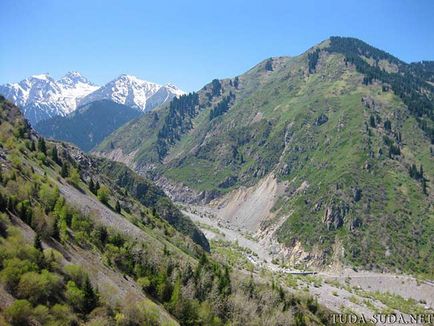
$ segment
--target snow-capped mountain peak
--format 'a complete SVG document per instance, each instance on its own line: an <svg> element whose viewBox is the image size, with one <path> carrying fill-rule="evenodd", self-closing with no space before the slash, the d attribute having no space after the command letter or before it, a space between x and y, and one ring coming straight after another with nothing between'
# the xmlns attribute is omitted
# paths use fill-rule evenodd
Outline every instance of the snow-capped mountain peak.
<svg viewBox="0 0 434 326"><path fill-rule="evenodd" d="M185 92L180 89L176 86L170 83L169 83L164 86L165 87L167 88L177 96L180 96L185 94Z"/></svg>
<svg viewBox="0 0 434 326"><path fill-rule="evenodd" d="M62 84L66 87L73 87L80 83L83 84L95 86L92 82L90 82L87 78L83 76L78 72L69 72L64 76L57 81Z"/></svg>
<svg viewBox="0 0 434 326"><path fill-rule="evenodd" d="M48 73L43 73L45 74L38 74L30 76L29 79L35 79L44 80L48 80L50 77Z"/></svg>
<svg viewBox="0 0 434 326"><path fill-rule="evenodd" d="M20 107L26 117L33 125L40 121L58 115L64 116L75 110L80 99L99 88L87 80L87 79L76 72L74 73L69 73L56 82L48 73L33 75L17 83L11 83L0 86L0 93Z"/></svg>
<svg viewBox="0 0 434 326"><path fill-rule="evenodd" d="M158 84L144 80L132 75L122 74L99 89L85 97L79 104L82 105L95 101L104 99L108 99L114 102L132 107L144 111L148 111L161 104L172 99L173 97L181 95L185 93L174 86L170 88L166 86L162 86ZM165 89L165 96L160 96L159 91Z"/></svg>

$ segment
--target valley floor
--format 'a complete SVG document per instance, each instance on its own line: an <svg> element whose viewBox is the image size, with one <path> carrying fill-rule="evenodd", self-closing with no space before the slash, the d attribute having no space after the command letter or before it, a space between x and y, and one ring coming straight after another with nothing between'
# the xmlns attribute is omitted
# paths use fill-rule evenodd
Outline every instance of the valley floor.
<svg viewBox="0 0 434 326"><path fill-rule="evenodd" d="M377 314L402 313L405 317L409 314L434 314L434 282L421 281L412 276L366 271L357 271L353 269L345 268L338 270L298 270L289 266L283 266L278 263L278 254L274 243L259 241L249 232L231 224L229 220L219 218L214 208L179 204L180 208L200 227L210 241L212 250L215 254L225 256L229 263L250 272L256 277L277 280L294 292L305 292L317 298L318 302L338 313L353 313L370 318Z"/></svg>

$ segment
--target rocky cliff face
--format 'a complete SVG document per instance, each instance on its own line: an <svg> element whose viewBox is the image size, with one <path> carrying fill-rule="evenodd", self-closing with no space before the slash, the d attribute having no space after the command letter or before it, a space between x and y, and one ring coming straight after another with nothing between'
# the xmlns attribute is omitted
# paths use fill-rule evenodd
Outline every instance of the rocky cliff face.
<svg viewBox="0 0 434 326"><path fill-rule="evenodd" d="M340 204L331 206L326 208L323 222L327 225L327 229L330 230L335 230L341 227L344 223L344 219L345 217L348 213L350 208L348 204L342 203Z"/></svg>

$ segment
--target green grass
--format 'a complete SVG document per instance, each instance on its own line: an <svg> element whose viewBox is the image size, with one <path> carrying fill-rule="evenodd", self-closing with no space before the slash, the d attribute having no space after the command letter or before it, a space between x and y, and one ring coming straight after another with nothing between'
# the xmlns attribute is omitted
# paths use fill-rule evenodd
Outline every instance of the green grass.
<svg viewBox="0 0 434 326"><path fill-rule="evenodd" d="M208 224L196 221L197 222L194 222L200 229L207 230L212 232L217 235L224 237L225 237L225 234L218 229L218 228Z"/></svg>
<svg viewBox="0 0 434 326"><path fill-rule="evenodd" d="M247 270L253 271L254 265L247 259L246 254L252 254L252 251L250 249L239 246L238 244L231 241L219 240L211 240L211 248L213 255L217 257L217 259L223 261L230 266Z"/></svg>
<svg viewBox="0 0 434 326"><path fill-rule="evenodd" d="M302 277L298 277L301 279L311 284L315 287L321 287L323 282L323 279L318 276L309 275L305 275Z"/></svg>
<svg viewBox="0 0 434 326"><path fill-rule="evenodd" d="M231 170L214 166L211 162L204 160L199 160L191 157L183 166L170 169L166 172L166 176L175 181L181 182L188 186L192 186L199 191L208 190L215 190L215 185L218 181L222 182L227 177L231 175Z"/></svg>
<svg viewBox="0 0 434 326"><path fill-rule="evenodd" d="M376 300L381 302L385 305L390 309L398 310L403 313L412 314L423 314L429 312L415 300L410 298L411 299L406 299L399 295L394 294L390 293L386 293L377 291L370 291L356 290L357 295L367 298ZM364 300L365 303L369 302L369 300Z"/></svg>

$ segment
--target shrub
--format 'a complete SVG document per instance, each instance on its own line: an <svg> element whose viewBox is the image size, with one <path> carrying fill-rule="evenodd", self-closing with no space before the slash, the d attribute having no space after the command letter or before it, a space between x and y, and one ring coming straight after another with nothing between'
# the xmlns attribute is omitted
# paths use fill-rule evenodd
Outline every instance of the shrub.
<svg viewBox="0 0 434 326"><path fill-rule="evenodd" d="M109 196L109 190L105 185L101 186L97 193L98 198L103 204L107 205Z"/></svg>
<svg viewBox="0 0 434 326"><path fill-rule="evenodd" d="M97 194L99 201L105 205L107 205L109 197L109 189L105 186L101 186L101 188L99 188Z"/></svg>
<svg viewBox="0 0 434 326"><path fill-rule="evenodd" d="M54 249L50 248L48 248L43 251L45 261L49 267L50 270L56 270L60 271L61 262L63 258L62 254L58 251Z"/></svg>
<svg viewBox="0 0 434 326"><path fill-rule="evenodd" d="M58 294L61 291L63 283L61 277L58 275L50 272L44 269L40 274L35 272L28 272L22 275L19 282L18 286L17 291L19 297L29 300L32 304L45 303L48 301L52 301Z"/></svg>
<svg viewBox="0 0 434 326"><path fill-rule="evenodd" d="M59 196L59 189L56 187L52 187L48 184L44 183L43 185L42 183L39 193L39 197L40 199L47 211L51 211L54 207Z"/></svg>
<svg viewBox="0 0 434 326"><path fill-rule="evenodd" d="M76 168L72 168L70 171L69 175L68 182L74 186L74 187L79 188L80 179L80 175L78 170Z"/></svg>
<svg viewBox="0 0 434 326"><path fill-rule="evenodd" d="M4 267L0 274L0 280L4 283L6 287L9 291L13 291L17 285L21 277L24 273L37 270L37 265L27 260L22 260L18 258L12 258L4 260Z"/></svg>
<svg viewBox="0 0 434 326"><path fill-rule="evenodd" d="M16 300L15 302L11 304L7 309L6 307L5 313L7 320L14 326L18 326L27 325L30 318L32 314L32 307L29 301L25 300Z"/></svg>
<svg viewBox="0 0 434 326"><path fill-rule="evenodd" d="M50 313L48 307L47 307L43 305L39 305L33 309L32 317L41 325L45 325L48 324L51 318Z"/></svg>
<svg viewBox="0 0 434 326"><path fill-rule="evenodd" d="M85 293L81 289L77 287L76 283L73 281L69 281L67 284L65 294L66 299L69 305L72 306L75 311L82 311L84 310L85 302Z"/></svg>
<svg viewBox="0 0 434 326"><path fill-rule="evenodd" d="M142 277L137 280L137 284L145 291L148 289L151 283L149 279L150 278L144 277Z"/></svg>
<svg viewBox="0 0 434 326"><path fill-rule="evenodd" d="M72 313L71 308L66 305L56 304L50 309L51 316L52 315L53 316L57 323L57 325L76 325L78 324L77 317Z"/></svg>
<svg viewBox="0 0 434 326"><path fill-rule="evenodd" d="M80 287L83 286L85 279L86 275L81 266L75 265L68 265L64 267L64 271L67 275L68 279L72 281L77 285Z"/></svg>

